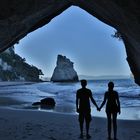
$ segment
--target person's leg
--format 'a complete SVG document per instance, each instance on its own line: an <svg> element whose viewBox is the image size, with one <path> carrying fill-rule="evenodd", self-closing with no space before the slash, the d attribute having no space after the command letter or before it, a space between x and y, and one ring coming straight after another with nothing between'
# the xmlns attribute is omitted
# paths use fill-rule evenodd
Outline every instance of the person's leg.
<svg viewBox="0 0 140 140"><path fill-rule="evenodd" d="M89 130L90 122L86 122L86 136L88 139L92 137L89 135Z"/></svg>
<svg viewBox="0 0 140 140"><path fill-rule="evenodd" d="M80 121L80 127L81 135L83 135L83 121Z"/></svg>
<svg viewBox="0 0 140 140"><path fill-rule="evenodd" d="M79 114L79 118L80 130L81 134L80 132L80 138L83 138L83 128L84 118L83 114Z"/></svg>
<svg viewBox="0 0 140 140"><path fill-rule="evenodd" d="M113 113L113 125L114 135L114 139L118 139L116 138L117 134L117 113Z"/></svg>
<svg viewBox="0 0 140 140"><path fill-rule="evenodd" d="M108 134L108 139L111 139L111 113L107 112L109 113L105 113L107 114L107 122Z"/></svg>
<svg viewBox="0 0 140 140"><path fill-rule="evenodd" d="M86 120L86 136L88 139L92 137L89 135L89 130L91 119L91 114L87 114L85 118Z"/></svg>
<svg viewBox="0 0 140 140"><path fill-rule="evenodd" d="M86 120L86 133L88 136L89 132L89 128L90 122L87 122Z"/></svg>

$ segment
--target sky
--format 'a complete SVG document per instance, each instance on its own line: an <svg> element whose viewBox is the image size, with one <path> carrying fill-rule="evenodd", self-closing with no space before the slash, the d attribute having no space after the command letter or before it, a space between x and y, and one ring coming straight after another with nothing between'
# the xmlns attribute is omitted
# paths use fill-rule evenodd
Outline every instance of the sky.
<svg viewBox="0 0 140 140"><path fill-rule="evenodd" d="M24 37L19 43L15 45L15 52L21 56L21 57L25 58L28 63L38 67L43 71L45 77L51 77L54 69L56 65L57 55L60 54L65 56L71 60L74 64L74 68L79 75L99 76L110 75L130 75L130 70L128 64L126 60L126 55L125 48L123 43L124 42L112 37L111 35L114 34L115 29L100 21L82 9L77 7L73 6L66 10L58 16L52 19L49 23Z"/></svg>

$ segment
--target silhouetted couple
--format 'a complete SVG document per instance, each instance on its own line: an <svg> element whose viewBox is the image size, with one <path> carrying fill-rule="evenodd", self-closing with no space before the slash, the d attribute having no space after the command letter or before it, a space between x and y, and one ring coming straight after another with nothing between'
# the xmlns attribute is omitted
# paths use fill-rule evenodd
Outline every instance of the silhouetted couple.
<svg viewBox="0 0 140 140"><path fill-rule="evenodd" d="M119 97L117 92L113 90L114 86L114 84L113 82L109 82L108 85L108 90L109 91L105 92L104 99L100 107L98 107L93 97L92 98L92 93L90 89L86 88L87 84L87 81L85 80L81 80L81 84L82 88L78 90L77 89L76 100L76 107L77 111L79 114L79 120L81 135L80 133L80 138L83 138L83 128L84 120L86 123L86 138L89 139L92 137L89 134L89 128L91 120L91 116L90 99L92 102L96 107L99 112L106 102L106 111L108 123L108 139L111 140L111 133L112 119L113 121L114 139L115 140L117 140L117 113L119 112L120 115L120 106Z"/></svg>

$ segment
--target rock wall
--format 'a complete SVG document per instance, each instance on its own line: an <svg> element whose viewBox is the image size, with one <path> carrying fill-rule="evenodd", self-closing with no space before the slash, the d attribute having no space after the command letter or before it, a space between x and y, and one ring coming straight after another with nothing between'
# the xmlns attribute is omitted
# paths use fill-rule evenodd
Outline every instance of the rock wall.
<svg viewBox="0 0 140 140"><path fill-rule="evenodd" d="M0 3L0 52L11 46L17 42L22 38L32 31L48 23L53 18L58 15L66 9L72 5L76 5L85 10L103 22L113 27L121 33L126 49L127 56L127 60L131 69L132 73L134 74L135 82L140 85L140 28L140 0L87 0L89 1L83 0L1 0Z"/></svg>
<svg viewBox="0 0 140 140"><path fill-rule="evenodd" d="M73 66L73 62L70 61L66 56L58 55L57 58L57 63L52 76L51 79L51 81L56 82L73 82L78 81L78 77L77 73L74 69Z"/></svg>

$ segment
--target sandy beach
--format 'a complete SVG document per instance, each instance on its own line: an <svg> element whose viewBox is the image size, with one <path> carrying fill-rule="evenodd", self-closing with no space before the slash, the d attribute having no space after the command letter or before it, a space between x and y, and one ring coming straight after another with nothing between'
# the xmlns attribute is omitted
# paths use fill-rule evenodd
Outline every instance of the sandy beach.
<svg viewBox="0 0 140 140"><path fill-rule="evenodd" d="M22 90L17 90L19 91L14 90L18 88L17 84L18 83L18 85L26 85L31 84L33 83L16 82L0 82L1 91L0 102L0 140L78 140L79 138L80 131L79 130L78 115L77 115L70 113L61 113L44 111L31 108L32 109L26 109L22 106L27 103L25 102L27 101L18 100L17 96L13 96L12 92L16 92L17 93L22 91L24 87L24 89L30 89L29 86L25 86L21 87ZM135 108L124 108L122 111L122 118L124 118L122 121L120 116L119 115L118 126L118 140L139 140L140 138L140 126L139 111L139 107ZM105 117L93 117L92 120L90 130L90 135L92 136L91 140L107 140L107 121ZM104 110L101 112L97 112L99 113L103 116L105 115ZM24 94L29 98L33 98L33 94L32 96L29 96L28 94ZM98 113L96 112L94 108L93 112L93 116ZM129 120L127 119L131 118L136 120ZM6 92L9 87L8 94ZM31 90L29 91L34 91L34 88ZM28 91L24 91L25 93ZM131 114L132 116L129 117ZM21 94L18 95L21 96ZM126 117L127 121L125 118Z"/></svg>
<svg viewBox="0 0 140 140"><path fill-rule="evenodd" d="M76 115L72 115L56 113L38 111L18 110L13 110L5 108L0 108L0 140L53 140L75 140L79 139L79 125L77 120L78 116ZM126 120L118 120L118 140L139 140L140 138L140 121L138 120L130 120L132 121ZM92 136L91 140L106 140L107 138L106 123L106 119L105 118L101 118L93 117L92 120L90 131L91 136Z"/></svg>

